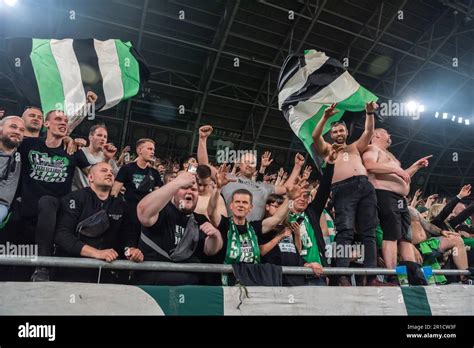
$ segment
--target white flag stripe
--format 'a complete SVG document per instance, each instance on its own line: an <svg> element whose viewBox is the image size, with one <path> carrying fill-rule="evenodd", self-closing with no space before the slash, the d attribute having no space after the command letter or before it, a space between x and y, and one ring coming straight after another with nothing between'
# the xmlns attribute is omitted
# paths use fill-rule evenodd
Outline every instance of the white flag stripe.
<svg viewBox="0 0 474 348"><path fill-rule="evenodd" d="M83 87L81 73L79 64L73 48L73 39L56 40L52 39L50 44L52 53L56 62L60 75L65 98L63 109L67 114L73 115L84 108L86 101L86 94Z"/></svg>
<svg viewBox="0 0 474 348"><path fill-rule="evenodd" d="M297 136L299 133L300 129L304 122L314 116L324 104L330 104L336 102L340 102L350 97L357 91L360 86L354 78L346 71L330 84L321 90L315 95L307 101L301 102L294 106L293 111L289 116L289 122L290 126Z"/></svg>
<svg viewBox="0 0 474 348"><path fill-rule="evenodd" d="M307 102L300 102L292 108L294 109L289 116L289 124L294 133L298 136L301 128L304 122L313 117L323 106L322 104L313 103Z"/></svg>
<svg viewBox="0 0 474 348"><path fill-rule="evenodd" d="M94 39L94 45L98 59L98 64L103 80L103 88L106 104L101 110L109 109L119 103L122 99L124 94L121 71L120 69L119 60L115 44L115 40L109 39L111 40L102 41Z"/></svg>
<svg viewBox="0 0 474 348"><path fill-rule="evenodd" d="M305 56L306 65L297 71L285 84L280 92L278 97L280 110L282 104L288 97L302 88L306 82L308 78L312 73L320 68L329 58L322 52L315 51L307 54Z"/></svg>
<svg viewBox="0 0 474 348"><path fill-rule="evenodd" d="M314 102L322 104L330 104L336 102L340 102L348 98L352 95L358 90L360 86L358 82L346 71L331 83L322 89L316 94L306 101L310 102Z"/></svg>

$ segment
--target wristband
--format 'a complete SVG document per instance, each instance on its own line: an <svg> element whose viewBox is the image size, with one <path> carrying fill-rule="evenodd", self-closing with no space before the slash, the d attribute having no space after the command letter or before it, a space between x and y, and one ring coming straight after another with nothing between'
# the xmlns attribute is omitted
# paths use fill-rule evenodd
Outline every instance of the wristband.
<svg viewBox="0 0 474 348"><path fill-rule="evenodd" d="M375 115L375 112L366 112L366 115Z"/></svg>

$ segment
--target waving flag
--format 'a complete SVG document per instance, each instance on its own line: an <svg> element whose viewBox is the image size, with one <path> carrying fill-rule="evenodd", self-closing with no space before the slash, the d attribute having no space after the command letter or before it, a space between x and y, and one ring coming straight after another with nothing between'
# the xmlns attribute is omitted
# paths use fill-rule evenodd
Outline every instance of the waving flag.
<svg viewBox="0 0 474 348"><path fill-rule="evenodd" d="M10 69L12 79L19 93L32 105L41 106L45 114L52 110L62 110L68 114L71 129L78 125L85 116L87 91L92 91L98 96L95 106L94 112L108 109L137 94L141 84L148 79L149 72L144 61L130 43L112 39L104 41L93 39L62 39L64 40L20 38L7 40L7 63Z"/></svg>
<svg viewBox="0 0 474 348"><path fill-rule="evenodd" d="M316 153L312 138L312 133L316 125L323 115L326 108L333 103L338 103L337 108L339 112L328 120L323 131L323 135L329 131L331 122L340 120L345 111L361 111L365 109L365 103L369 101L375 101L379 98L360 85L346 70L340 62L332 58L327 57L324 52L313 50L307 50L304 55L294 55L287 57L280 72L278 84L279 94L279 108L283 113L293 131L303 143L320 170L323 162L320 156Z"/></svg>

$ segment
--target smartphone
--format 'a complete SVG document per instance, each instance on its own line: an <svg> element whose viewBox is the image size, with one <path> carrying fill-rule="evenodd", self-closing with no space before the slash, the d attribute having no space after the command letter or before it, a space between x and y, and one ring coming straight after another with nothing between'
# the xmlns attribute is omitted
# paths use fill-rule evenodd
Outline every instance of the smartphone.
<svg viewBox="0 0 474 348"><path fill-rule="evenodd" d="M197 167L193 166L194 165L189 165L188 168L188 172L195 174L197 171Z"/></svg>

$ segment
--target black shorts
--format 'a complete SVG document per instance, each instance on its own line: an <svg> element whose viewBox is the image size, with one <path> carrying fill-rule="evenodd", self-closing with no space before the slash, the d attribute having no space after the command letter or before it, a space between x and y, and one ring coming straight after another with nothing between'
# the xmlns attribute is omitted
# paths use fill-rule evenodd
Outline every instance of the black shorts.
<svg viewBox="0 0 474 348"><path fill-rule="evenodd" d="M380 225L383 231L383 240L392 241L397 241L401 239L406 239L411 222L407 203L404 197L390 191L376 189L378 216L380 221Z"/></svg>

